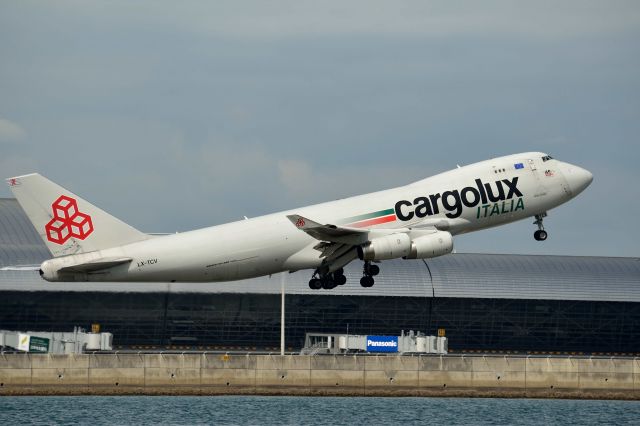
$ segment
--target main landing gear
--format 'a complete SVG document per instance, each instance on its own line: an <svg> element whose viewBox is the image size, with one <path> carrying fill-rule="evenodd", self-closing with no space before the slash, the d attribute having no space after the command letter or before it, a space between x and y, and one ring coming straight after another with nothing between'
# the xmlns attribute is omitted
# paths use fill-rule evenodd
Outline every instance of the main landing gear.
<svg viewBox="0 0 640 426"><path fill-rule="evenodd" d="M331 273L320 275L317 269L309 282L309 287L314 290L323 289L332 289L340 285L344 285L347 281L342 268L341 268Z"/></svg>
<svg viewBox="0 0 640 426"><path fill-rule="evenodd" d="M544 229L543 222L543 218L547 216L547 212L543 212L543 213L536 215L535 214L535 219L534 224L538 226L538 230L534 232L534 239L537 241L542 241L546 240L548 235L546 231Z"/></svg>
<svg viewBox="0 0 640 426"><path fill-rule="evenodd" d="M361 287L372 287L375 283L373 276L379 275L380 269L377 265L373 264L372 265L369 261L365 261L363 271L363 276L360 280Z"/></svg>
<svg viewBox="0 0 640 426"><path fill-rule="evenodd" d="M341 268L331 273L321 274L317 269L315 272L309 282L309 287L314 290L325 289L332 289L340 285L344 285L347 280L344 274L344 270ZM363 276L360 280L360 284L364 287L372 287L374 284L374 277L380 273L380 267L374 264L369 261L364 262Z"/></svg>

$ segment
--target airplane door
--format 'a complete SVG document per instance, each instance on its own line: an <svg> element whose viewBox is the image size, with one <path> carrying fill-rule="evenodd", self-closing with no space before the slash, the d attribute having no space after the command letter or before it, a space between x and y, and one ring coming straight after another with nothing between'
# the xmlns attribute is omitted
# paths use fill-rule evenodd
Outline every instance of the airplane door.
<svg viewBox="0 0 640 426"><path fill-rule="evenodd" d="M528 159L527 162L531 171L531 175L533 176L533 184L534 192L533 197L530 202L535 206L537 204L541 202L548 193L547 189L541 177L537 168L536 163L534 159Z"/></svg>
<svg viewBox="0 0 640 426"><path fill-rule="evenodd" d="M540 178L536 163L534 159L528 159L527 162L531 171L531 173L534 177L537 185L542 186L544 186L543 185Z"/></svg>

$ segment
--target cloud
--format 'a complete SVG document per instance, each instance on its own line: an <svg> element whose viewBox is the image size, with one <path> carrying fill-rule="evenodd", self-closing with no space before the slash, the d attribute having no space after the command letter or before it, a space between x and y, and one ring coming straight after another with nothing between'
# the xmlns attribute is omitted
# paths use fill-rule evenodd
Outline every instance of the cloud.
<svg viewBox="0 0 640 426"><path fill-rule="evenodd" d="M478 34L510 34L544 38L563 36L579 36L613 31L620 32L637 26L640 19L636 5L632 2L606 3L582 0L559 2L547 0L541 0L534 3L503 1L438 2L419 0L408 0L393 2L382 0L331 1L327 2L288 0L289 1L239 3L235 1L224 1L213 4L205 2L189 8L173 3L162 3L163 8L173 9L173 13L151 15L152 19L163 20L171 16L171 25L179 25L182 29L211 35L241 38L265 37L270 38L317 36L369 35L374 34L389 36L433 36L437 37ZM148 18L149 4L140 5L134 16Z"/></svg>
<svg viewBox="0 0 640 426"><path fill-rule="evenodd" d="M19 125L7 119L0 118L0 142L14 142L22 140L26 137L26 131Z"/></svg>
<svg viewBox="0 0 640 426"><path fill-rule="evenodd" d="M552 136L535 141L532 143L541 147L541 148L548 149L551 154L552 150L562 146L573 146L577 145L577 141L563 136Z"/></svg>
<svg viewBox="0 0 640 426"><path fill-rule="evenodd" d="M338 167L314 169L310 163L299 159L280 159L277 164L281 186L286 190L288 199L306 202L322 202L386 189L407 184L426 177L430 174L421 167L404 165L390 164L377 165L373 164L354 164Z"/></svg>
<svg viewBox="0 0 640 426"><path fill-rule="evenodd" d="M436 37L481 34L508 34L548 39L560 36L579 36L609 32L623 32L638 25L640 15L634 1L603 2L582 0L562 1L541 0L529 3L500 0L458 2L409 0L391 2L383 0L326 1L322 2L298 0L239 2L235 1L193 2L187 7L181 3L154 0L150 1L126 2L126 9L111 7L105 8L102 2L56 2L54 10L61 14L71 14L93 21L117 20L121 25L150 27L159 26L202 35L245 39L256 38L284 38L362 35L377 34L387 36L432 36Z"/></svg>
<svg viewBox="0 0 640 426"><path fill-rule="evenodd" d="M25 174L38 171L38 161L29 156L20 154L18 155L10 155L6 156L4 155L0 156L0 181L6 178ZM0 185L1 188L4 188L0 192L0 197L12 196L8 188L4 185Z"/></svg>
<svg viewBox="0 0 640 426"><path fill-rule="evenodd" d="M279 176L281 182L288 191L295 193L303 193L305 192L318 189L313 187L317 185L313 176L313 172L309 164L300 160L280 160L278 163Z"/></svg>

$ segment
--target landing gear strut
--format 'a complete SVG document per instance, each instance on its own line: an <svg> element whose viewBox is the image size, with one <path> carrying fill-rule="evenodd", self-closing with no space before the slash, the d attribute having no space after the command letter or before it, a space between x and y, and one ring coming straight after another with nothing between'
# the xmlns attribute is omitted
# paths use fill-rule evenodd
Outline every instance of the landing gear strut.
<svg viewBox="0 0 640 426"><path fill-rule="evenodd" d="M315 271L312 277L309 282L309 287L314 290L323 289L332 289L340 285L344 285L347 281L346 277L342 268L341 268L331 273L320 274L318 270Z"/></svg>
<svg viewBox="0 0 640 426"><path fill-rule="evenodd" d="M543 212L543 213L536 215L535 214L535 219L534 224L538 226L538 230L534 232L534 239L537 241L542 241L546 240L548 235L546 231L544 229L543 222L543 218L547 216L547 212Z"/></svg>
<svg viewBox="0 0 640 426"><path fill-rule="evenodd" d="M369 261L365 261L363 271L363 276L360 280L361 287L372 287L375 282L373 276L379 275L380 269L377 265L373 264L372 265Z"/></svg>

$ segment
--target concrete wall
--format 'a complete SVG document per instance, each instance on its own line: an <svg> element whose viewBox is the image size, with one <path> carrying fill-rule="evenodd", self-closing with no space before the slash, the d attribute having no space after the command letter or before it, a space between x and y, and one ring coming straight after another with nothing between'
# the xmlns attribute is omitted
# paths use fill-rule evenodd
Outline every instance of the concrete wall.
<svg viewBox="0 0 640 426"><path fill-rule="evenodd" d="M206 353L202 354L102 354L80 355L0 354L0 395L37 394L275 394L301 395L388 395L548 397L640 399L640 359L624 358L528 357L510 356L365 356L231 355Z"/></svg>

